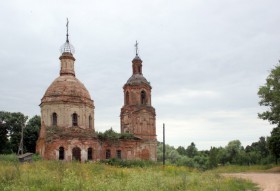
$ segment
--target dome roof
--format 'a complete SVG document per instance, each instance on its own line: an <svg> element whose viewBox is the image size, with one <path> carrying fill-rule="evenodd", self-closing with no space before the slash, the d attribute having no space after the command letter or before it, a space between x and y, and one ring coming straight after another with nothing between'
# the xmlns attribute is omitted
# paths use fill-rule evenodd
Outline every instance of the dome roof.
<svg viewBox="0 0 280 191"><path fill-rule="evenodd" d="M132 61L132 62L135 61L142 61L140 57L137 55L136 55Z"/></svg>
<svg viewBox="0 0 280 191"><path fill-rule="evenodd" d="M49 86L41 100L41 104L45 103L56 102L81 103L86 104L93 107L93 99L92 101L88 91L85 87L78 79L71 75L62 75L55 79L51 85Z"/></svg>
<svg viewBox="0 0 280 191"><path fill-rule="evenodd" d="M133 74L128 80L126 84L129 84L134 85L144 83L150 85L150 84L142 74Z"/></svg>
<svg viewBox="0 0 280 191"><path fill-rule="evenodd" d="M75 49L73 45L66 41L61 47L60 49L61 53L70 53L74 54L75 53Z"/></svg>

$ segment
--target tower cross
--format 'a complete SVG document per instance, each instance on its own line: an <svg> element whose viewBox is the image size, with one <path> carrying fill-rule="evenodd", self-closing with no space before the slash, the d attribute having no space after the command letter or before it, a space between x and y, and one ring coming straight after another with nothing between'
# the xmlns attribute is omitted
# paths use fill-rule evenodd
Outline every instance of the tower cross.
<svg viewBox="0 0 280 191"><path fill-rule="evenodd" d="M138 48L138 42L136 41L135 47L136 55L138 56L139 51Z"/></svg>
<svg viewBox="0 0 280 191"><path fill-rule="evenodd" d="M69 37L68 39L69 34L68 33L69 21L67 17L67 21L66 28L67 28L66 41L67 42L69 43Z"/></svg>

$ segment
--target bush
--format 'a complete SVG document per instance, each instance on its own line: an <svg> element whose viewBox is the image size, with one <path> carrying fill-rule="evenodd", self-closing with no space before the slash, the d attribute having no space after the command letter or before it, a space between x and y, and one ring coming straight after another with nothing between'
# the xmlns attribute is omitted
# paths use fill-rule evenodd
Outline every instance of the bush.
<svg viewBox="0 0 280 191"><path fill-rule="evenodd" d="M0 157L0 161L13 162L18 161L18 159L16 155L17 154L1 154Z"/></svg>
<svg viewBox="0 0 280 191"><path fill-rule="evenodd" d="M111 166L127 167L127 168L138 167L144 168L145 167L149 167L153 166L157 164L156 162L145 160L147 161L141 160L123 160L115 158L111 158L113 159L102 160L99 162L106 164L113 165Z"/></svg>
<svg viewBox="0 0 280 191"><path fill-rule="evenodd" d="M32 159L33 161L37 161L42 160L42 157L37 153L35 154L33 154Z"/></svg>

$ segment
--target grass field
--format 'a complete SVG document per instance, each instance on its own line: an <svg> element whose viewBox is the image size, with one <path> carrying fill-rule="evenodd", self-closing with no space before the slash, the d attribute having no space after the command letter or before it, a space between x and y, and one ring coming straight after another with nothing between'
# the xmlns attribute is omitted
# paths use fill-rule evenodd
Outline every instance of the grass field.
<svg viewBox="0 0 280 191"><path fill-rule="evenodd" d="M0 190L8 190L23 191L34 190L50 190L54 191L69 190L75 190L79 191L86 190L96 190L100 191L111 190L115 191L122 190L127 190L136 191L140 190L147 191L166 190L210 191L252 191L258 189L251 183L243 180L239 180L221 176L215 171L210 171L202 172L185 167L167 166L164 169L161 165L156 165L148 167L142 167L124 168L97 163L59 162L61 161L38 161L31 163L19 164L18 162L9 160L1 160L0 156Z"/></svg>

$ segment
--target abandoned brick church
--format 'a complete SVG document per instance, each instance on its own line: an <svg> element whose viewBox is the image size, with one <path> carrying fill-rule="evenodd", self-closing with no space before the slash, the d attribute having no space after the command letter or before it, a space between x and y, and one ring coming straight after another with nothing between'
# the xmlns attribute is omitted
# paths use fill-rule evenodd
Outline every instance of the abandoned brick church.
<svg viewBox="0 0 280 191"><path fill-rule="evenodd" d="M74 47L69 43L68 34L68 25L67 30L66 41L61 48L60 65L60 76L53 81L46 91L41 101L41 128L39 137L37 141L36 150L44 159L51 160L62 160L69 161L73 160L86 161L93 161L112 158L118 158L126 160L148 160L157 161L157 149L155 109L151 106L151 85L145 78L142 73L142 61L138 55L137 46L136 42L136 55L132 62L132 75L123 86L124 98L124 104L121 109L120 118L120 129L122 134L131 136L121 136L116 140L106 138L100 138L95 131L94 118L94 102L85 86L76 78L74 67L75 60L74 55Z"/></svg>

